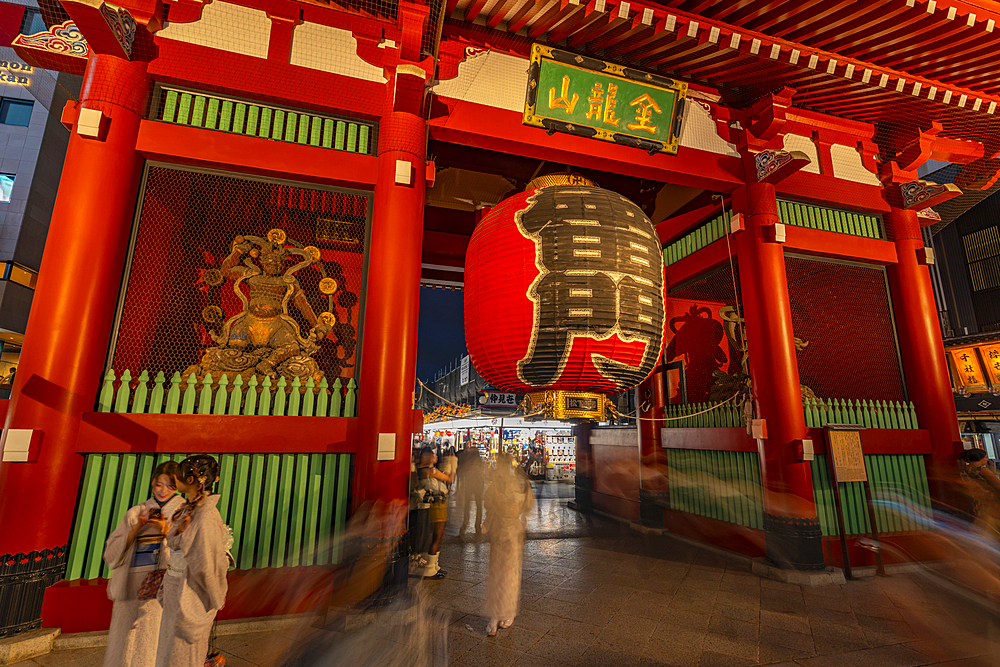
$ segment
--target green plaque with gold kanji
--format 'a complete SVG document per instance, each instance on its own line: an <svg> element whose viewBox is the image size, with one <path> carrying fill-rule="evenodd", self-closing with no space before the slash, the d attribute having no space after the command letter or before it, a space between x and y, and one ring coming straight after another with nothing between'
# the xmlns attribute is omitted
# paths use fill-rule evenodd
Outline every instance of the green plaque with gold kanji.
<svg viewBox="0 0 1000 667"><path fill-rule="evenodd" d="M677 154L687 84L641 71L536 44L533 46L523 124L544 128L550 133L557 131L612 142L645 150L651 154L659 152Z"/></svg>

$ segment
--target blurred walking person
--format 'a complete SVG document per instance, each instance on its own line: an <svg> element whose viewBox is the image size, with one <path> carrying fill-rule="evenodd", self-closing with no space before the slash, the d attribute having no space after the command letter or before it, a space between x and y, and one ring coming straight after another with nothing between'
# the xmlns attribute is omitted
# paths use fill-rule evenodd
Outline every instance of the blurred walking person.
<svg viewBox="0 0 1000 667"><path fill-rule="evenodd" d="M981 449L975 448L962 451L959 457L962 464L961 474L972 503L972 513L975 518L975 524L996 539L1000 537L1000 479L988 466L989 460L985 451Z"/></svg>
<svg viewBox="0 0 1000 667"><path fill-rule="evenodd" d="M476 510L475 533L480 534L483 520L483 496L485 467L478 446L471 442L467 442L466 447L458 455L458 503L457 508L462 517L462 522L459 532L459 536L463 535L468 528L469 516L472 502L476 502Z"/></svg>
<svg viewBox="0 0 1000 667"><path fill-rule="evenodd" d="M520 591L526 516L534 507L535 497L527 477L520 468L514 466L511 455L502 453L497 456L497 467L493 474L492 483L484 496L487 515L482 531L490 537L490 555L485 614L488 619L487 634L494 637L498 628L507 628L512 625L518 609Z"/></svg>
<svg viewBox="0 0 1000 667"><path fill-rule="evenodd" d="M426 554L421 554L421 558L427 562L420 572L423 578L441 579L446 573L439 567L439 553L447 521L448 501L448 485L453 481L453 476L445 474L435 467L437 456L429 446L421 449L421 458L417 470L419 488L424 490L423 501L429 504L428 517L431 527L431 543Z"/></svg>

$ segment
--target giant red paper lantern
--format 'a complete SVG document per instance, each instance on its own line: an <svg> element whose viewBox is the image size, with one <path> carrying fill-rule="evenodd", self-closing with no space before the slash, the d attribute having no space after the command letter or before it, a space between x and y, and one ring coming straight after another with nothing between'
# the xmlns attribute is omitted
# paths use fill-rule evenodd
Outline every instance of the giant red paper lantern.
<svg viewBox="0 0 1000 667"><path fill-rule="evenodd" d="M494 207L476 227L467 250L465 270L465 333L470 360L482 376L501 391L527 394L553 390L614 394L641 383L653 369L662 349L664 320L664 278L661 246L653 224L637 205L619 194L589 184L571 184L564 175L562 184L529 188Z"/></svg>

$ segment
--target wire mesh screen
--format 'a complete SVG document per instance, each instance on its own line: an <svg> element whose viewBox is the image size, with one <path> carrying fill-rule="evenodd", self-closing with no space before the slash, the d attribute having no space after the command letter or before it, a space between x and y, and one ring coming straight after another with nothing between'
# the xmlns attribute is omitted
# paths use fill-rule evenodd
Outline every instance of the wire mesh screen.
<svg viewBox="0 0 1000 667"><path fill-rule="evenodd" d="M154 166L148 168L111 363L118 377L128 368L134 378L142 371L213 378L242 376L242 381L320 382L354 378L369 202L368 194L299 186Z"/></svg>
<svg viewBox="0 0 1000 667"><path fill-rule="evenodd" d="M905 400L893 325L884 274L881 268L845 264L786 256L786 269L794 334L800 342L797 357L801 383L822 398L845 398L871 400Z"/></svg>
<svg viewBox="0 0 1000 667"><path fill-rule="evenodd" d="M669 404L692 403L725 400L732 396L742 372L743 347L738 319L743 312L739 294L739 271L735 261L732 269L727 265L688 284L669 291L666 304L666 344L663 358L667 400Z"/></svg>

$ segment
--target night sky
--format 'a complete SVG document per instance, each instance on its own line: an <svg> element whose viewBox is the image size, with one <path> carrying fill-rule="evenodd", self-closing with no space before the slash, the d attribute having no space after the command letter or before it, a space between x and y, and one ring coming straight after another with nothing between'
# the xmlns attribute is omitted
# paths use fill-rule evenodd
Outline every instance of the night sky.
<svg viewBox="0 0 1000 667"><path fill-rule="evenodd" d="M463 301L464 295L463 291L426 287L420 287L420 303L417 360L417 377L426 382L432 380L438 370L452 364L466 354L464 334L464 314Z"/></svg>

